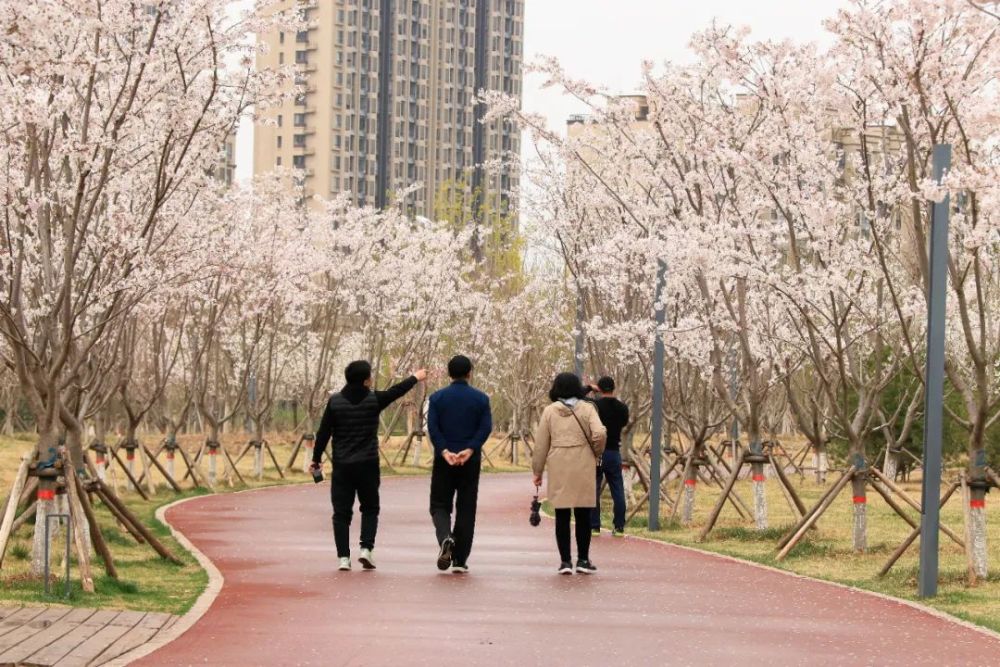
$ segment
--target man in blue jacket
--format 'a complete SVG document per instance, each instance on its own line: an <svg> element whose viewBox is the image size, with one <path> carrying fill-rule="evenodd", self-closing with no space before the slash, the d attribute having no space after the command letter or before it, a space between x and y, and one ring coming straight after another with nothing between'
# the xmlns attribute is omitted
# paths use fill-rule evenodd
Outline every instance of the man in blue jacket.
<svg viewBox="0 0 1000 667"><path fill-rule="evenodd" d="M448 372L453 384L436 392L430 397L427 420L429 435L435 450L430 492L430 511L440 547L437 562L438 569L444 571L451 567L453 573L467 573L474 531L481 463L481 451L492 430L492 419L488 395L468 385L473 369L471 360L459 354L448 362ZM451 521L453 503L455 508L454 528Z"/></svg>

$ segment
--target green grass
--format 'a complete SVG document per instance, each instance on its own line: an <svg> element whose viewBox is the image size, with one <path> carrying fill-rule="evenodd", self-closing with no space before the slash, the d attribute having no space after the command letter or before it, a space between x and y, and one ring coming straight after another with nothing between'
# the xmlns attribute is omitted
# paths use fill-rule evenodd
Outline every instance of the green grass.
<svg viewBox="0 0 1000 667"><path fill-rule="evenodd" d="M878 577L878 572L891 554L911 530L872 489L868 494L868 548L865 553L855 553L852 548L852 506L849 487L835 502L813 530L781 561L776 560L776 544L792 525L795 518L773 479L766 484L770 528L759 533L749 521L741 520L728 504L724 509L716 526L705 542L698 542L698 536L718 496L718 487L701 484L697 486L693 522L689 527L675 523L655 532L649 532L647 512L642 511L628 524L627 533L688 546L904 599L914 600L966 620L1000 632L1000 516L995 508L988 516L988 547L993 574L973 587L966 584L966 564L964 551L942 534L940 555L941 571L938 596L930 599L917 599L918 545L914 543L887 576ZM792 482L807 507L812 508L827 487L815 484L812 479L792 476ZM961 535L963 528L962 510L956 495L942 511L942 521ZM902 485L910 496L920 498L920 481L915 479ZM752 497L749 482L741 481L735 487L744 500ZM606 493L602 503L603 522L607 525L611 519L610 501ZM669 506L661 506L661 525L665 524L670 514ZM672 498L677 494L679 483L673 481L668 489ZM949 471L944 478L951 479L955 474Z"/></svg>

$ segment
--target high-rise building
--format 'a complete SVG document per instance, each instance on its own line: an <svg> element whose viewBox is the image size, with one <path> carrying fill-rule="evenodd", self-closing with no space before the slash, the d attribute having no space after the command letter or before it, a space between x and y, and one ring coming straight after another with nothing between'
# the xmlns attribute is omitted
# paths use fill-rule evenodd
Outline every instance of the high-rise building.
<svg viewBox="0 0 1000 667"><path fill-rule="evenodd" d="M520 98L524 0L318 0L309 6L299 0L287 0L285 8L301 6L310 28L295 34L279 33L260 36L270 48L258 58L261 67L295 63L301 94L262 115L270 122L255 127L254 168L255 174L281 166L304 170L306 194L330 197L342 192L350 193L357 204L383 207L392 203L395 193L418 182L422 186L409 195L408 208L415 214L433 217L437 192L458 182L467 193L478 192L496 210L508 209L510 193L516 188L516 165L521 143L518 130L506 121L480 122L485 110L476 101L477 89L498 90Z"/></svg>

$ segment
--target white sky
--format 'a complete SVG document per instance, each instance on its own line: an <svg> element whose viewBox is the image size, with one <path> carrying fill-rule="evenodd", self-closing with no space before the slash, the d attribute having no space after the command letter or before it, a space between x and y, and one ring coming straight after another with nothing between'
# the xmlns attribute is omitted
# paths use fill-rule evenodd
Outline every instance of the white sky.
<svg viewBox="0 0 1000 667"><path fill-rule="evenodd" d="M822 21L848 0L525 0L525 63L539 55L556 56L571 76L584 79L608 88L613 93L632 92L638 82L642 60L682 62L689 58L687 44L691 34L708 26L713 19L733 25L749 25L754 37L762 39L794 38L799 41L826 41ZM568 115L583 111L576 102L552 90L541 90L538 76L526 76L523 89L523 105L525 109L545 115L551 127L563 128ZM244 122L237 140L237 178L248 178L252 172L252 129Z"/></svg>

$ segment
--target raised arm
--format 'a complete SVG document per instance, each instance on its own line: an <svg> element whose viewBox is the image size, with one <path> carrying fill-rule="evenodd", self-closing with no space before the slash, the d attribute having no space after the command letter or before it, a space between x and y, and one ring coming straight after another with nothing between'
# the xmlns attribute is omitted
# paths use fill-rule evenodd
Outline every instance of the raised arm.
<svg viewBox="0 0 1000 667"><path fill-rule="evenodd" d="M418 380L415 376L411 376L386 390L375 392L380 411L384 409L407 393L417 384Z"/></svg>

